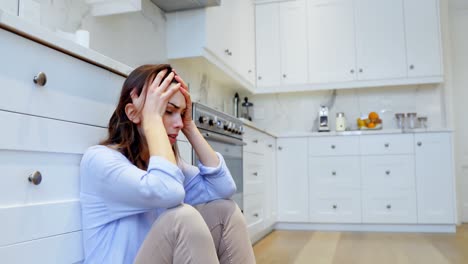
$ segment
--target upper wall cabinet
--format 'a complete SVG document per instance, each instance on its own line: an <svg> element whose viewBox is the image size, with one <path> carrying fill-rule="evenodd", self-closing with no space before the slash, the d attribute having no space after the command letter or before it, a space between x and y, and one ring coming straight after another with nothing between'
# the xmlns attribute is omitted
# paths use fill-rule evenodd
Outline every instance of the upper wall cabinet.
<svg viewBox="0 0 468 264"><path fill-rule="evenodd" d="M307 84L307 53L306 6L305 0L298 0L279 3L272 3L256 6L256 13L257 71L257 83L258 91L263 90L266 92L276 92L280 87L286 89L292 85Z"/></svg>
<svg viewBox="0 0 468 264"><path fill-rule="evenodd" d="M168 59L205 58L213 65L220 69L243 86L249 90L253 90L255 79L255 43L254 6L250 0L223 0L220 6L211 7L200 9L182 11L166 14L167 18L167 47Z"/></svg>
<svg viewBox="0 0 468 264"><path fill-rule="evenodd" d="M313 90L401 85L443 82L442 70L440 22L439 13L439 0L307 0L278 3L259 4L256 6L257 66L257 92L262 93ZM283 76L292 63L296 74L301 75L303 70L307 70L307 77L302 76L302 81L286 82ZM286 6L304 6L305 13L284 11L282 16L281 11ZM271 78L278 68L281 73L279 77ZM299 25L305 16L306 27ZM286 13L290 13L293 18L288 21ZM297 37L298 31L302 31L303 37ZM261 79L267 79L262 84ZM276 43L279 38L280 46ZM275 19L279 15L280 19Z"/></svg>
<svg viewBox="0 0 468 264"><path fill-rule="evenodd" d="M1 0L0 3L0 14L2 10L10 14L14 15L18 15L18 0Z"/></svg>

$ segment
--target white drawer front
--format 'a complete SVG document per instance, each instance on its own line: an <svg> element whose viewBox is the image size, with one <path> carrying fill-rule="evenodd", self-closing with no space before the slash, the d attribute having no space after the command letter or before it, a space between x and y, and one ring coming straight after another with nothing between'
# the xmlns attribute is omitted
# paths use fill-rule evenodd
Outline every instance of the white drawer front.
<svg viewBox="0 0 468 264"><path fill-rule="evenodd" d="M414 156L410 155L397 155L393 156L364 156L361 158L362 184L363 188L375 189L414 188L416 179L415 178L415 173Z"/></svg>
<svg viewBox="0 0 468 264"><path fill-rule="evenodd" d="M263 155L252 153L244 153L244 158L243 156L244 162L244 194L251 194L255 193L262 192L265 187L264 183L266 175L264 175L265 170L264 168L265 160Z"/></svg>
<svg viewBox="0 0 468 264"><path fill-rule="evenodd" d="M101 68L47 47L7 31L0 29L0 37L2 45L0 56L2 60L0 67L0 85L3 89L0 98L0 109L46 117L51 117L57 119L101 126L107 126L110 117L116 105L124 78ZM48 78L45 86L40 86L33 83L33 78L40 72L44 72Z"/></svg>
<svg viewBox="0 0 468 264"><path fill-rule="evenodd" d="M244 151L254 153L264 153L264 152L266 148L266 135L263 133L254 129L247 127L245 127L245 132L243 136L243 140L246 145L244 145Z"/></svg>
<svg viewBox="0 0 468 264"><path fill-rule="evenodd" d="M340 187L360 188L361 181L360 172L360 162L358 156L341 156L337 157L314 157L309 159L310 190L314 189Z"/></svg>
<svg viewBox="0 0 468 264"><path fill-rule="evenodd" d="M363 191L362 196L362 207L363 223L417 223L416 194L414 190L398 191L391 190L386 192L367 191Z"/></svg>
<svg viewBox="0 0 468 264"><path fill-rule="evenodd" d="M414 153L413 139L413 135L409 134L403 135L369 135L361 136L361 154L366 155L375 155L398 154L410 154Z"/></svg>
<svg viewBox="0 0 468 264"><path fill-rule="evenodd" d="M347 155L359 155L359 137L355 136L347 136L345 137L315 137L309 138L308 145L309 155L314 156L324 156Z"/></svg>
<svg viewBox="0 0 468 264"><path fill-rule="evenodd" d="M340 189L330 189L326 190L311 190L310 197L310 221L314 222L335 223L357 223L361 222L361 203L360 190L352 191Z"/></svg>
<svg viewBox="0 0 468 264"><path fill-rule="evenodd" d="M84 254L82 244L82 232L80 231L61 235L49 237L8 246L0 246L1 263L36 263L59 264L66 264L77 263L84 260Z"/></svg>
<svg viewBox="0 0 468 264"><path fill-rule="evenodd" d="M247 225L250 226L260 222L263 222L264 214L264 210L263 206L264 202L264 194L255 194L251 195L246 195L244 201L244 215L246 219Z"/></svg>

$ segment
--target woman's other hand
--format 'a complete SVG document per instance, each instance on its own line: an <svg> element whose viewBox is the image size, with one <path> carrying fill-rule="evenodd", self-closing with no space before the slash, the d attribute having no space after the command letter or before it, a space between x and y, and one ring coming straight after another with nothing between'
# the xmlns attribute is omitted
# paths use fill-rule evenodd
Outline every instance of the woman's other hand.
<svg viewBox="0 0 468 264"><path fill-rule="evenodd" d="M184 126L182 130L183 130L184 134L188 131L192 129L197 128L196 127L193 121L192 114L192 103L191 98L188 87L184 80L178 75L176 74L174 78L181 85L179 89L180 91L183 95L185 99L186 103L186 107L185 112L182 118L183 124Z"/></svg>

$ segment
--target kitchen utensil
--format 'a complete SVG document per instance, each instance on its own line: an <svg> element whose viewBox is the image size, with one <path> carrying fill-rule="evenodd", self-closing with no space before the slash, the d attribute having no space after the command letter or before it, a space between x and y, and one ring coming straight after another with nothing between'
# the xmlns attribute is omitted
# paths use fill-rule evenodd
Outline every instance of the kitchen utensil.
<svg viewBox="0 0 468 264"><path fill-rule="evenodd" d="M253 111L253 103L252 103L248 101L248 97L246 97L245 96L244 101L242 104L242 115L241 117L250 120L248 121L252 121Z"/></svg>

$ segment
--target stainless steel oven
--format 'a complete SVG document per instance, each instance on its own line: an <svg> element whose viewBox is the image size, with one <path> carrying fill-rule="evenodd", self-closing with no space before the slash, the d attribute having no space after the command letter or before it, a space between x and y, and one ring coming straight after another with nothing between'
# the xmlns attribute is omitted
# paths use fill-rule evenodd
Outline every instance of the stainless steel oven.
<svg viewBox="0 0 468 264"><path fill-rule="evenodd" d="M193 103L193 118L197 126L204 137L214 150L222 155L231 174L237 186L237 192L232 198L239 206L243 211L243 146L242 135L244 131L241 121L236 118L199 103ZM198 164L199 160L194 150L192 154L193 159L192 162L194 165Z"/></svg>

